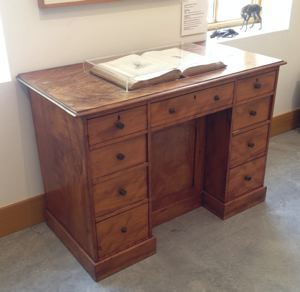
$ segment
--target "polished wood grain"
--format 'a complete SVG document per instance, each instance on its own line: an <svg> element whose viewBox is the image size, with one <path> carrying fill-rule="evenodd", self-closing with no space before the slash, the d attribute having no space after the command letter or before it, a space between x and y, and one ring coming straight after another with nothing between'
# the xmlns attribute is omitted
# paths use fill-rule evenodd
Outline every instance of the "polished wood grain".
<svg viewBox="0 0 300 292"><path fill-rule="evenodd" d="M98 281L107 277L121 270L142 260L156 253L156 238L152 237L129 247L129 248L102 260L97 263L95 267L96 273L96 280Z"/></svg>
<svg viewBox="0 0 300 292"><path fill-rule="evenodd" d="M205 56L214 52L220 59L225 61L227 65L226 69L213 71L203 74L197 75L179 80L164 83L128 92L127 92L113 84L106 81L91 74L85 70L83 64L78 64L21 74L17 76L18 80L27 86L31 88L73 116L85 116L119 108L125 106L134 105L138 102L149 101L154 99L174 97L197 91L205 87L209 87L215 82L225 82L233 78L241 76L266 70L285 64L285 62L277 59L264 56L221 45L215 45L203 44L199 46L191 45L191 48L185 48Z"/></svg>
<svg viewBox="0 0 300 292"><path fill-rule="evenodd" d="M85 71L81 64L23 74L16 77L31 90L33 114L37 137L42 173L46 191L46 211L48 224L95 279L101 279L155 252L155 240L152 236L152 227L203 205L219 217L226 218L265 200L266 189L263 185L269 131L279 67L283 61L237 50L224 46L213 48L208 46L189 47L204 55L219 52L226 62L227 68L128 92ZM250 142L252 150L244 149ZM253 81L262 84L253 86Z"/></svg>
<svg viewBox="0 0 300 292"><path fill-rule="evenodd" d="M144 204L140 206L123 213L115 216L103 221L98 223L97 226L98 241L99 253L100 258L107 256L111 254L127 248L131 245L148 237L148 204Z"/></svg>
<svg viewBox="0 0 300 292"><path fill-rule="evenodd" d="M231 125L231 110L225 110L217 113L206 117L206 141L205 162L205 167L204 190L220 200L225 201L228 166L229 146L231 134L230 135Z"/></svg>
<svg viewBox="0 0 300 292"><path fill-rule="evenodd" d="M153 210L152 214L153 226L157 226L174 218L186 213L198 208L201 206L201 193L197 192L197 190L193 189L187 189L189 190L182 191L174 195L174 201L169 200L168 204L164 204L164 206L158 209ZM168 199L172 197L167 197Z"/></svg>
<svg viewBox="0 0 300 292"><path fill-rule="evenodd" d="M197 92L196 97L195 104L196 102L196 113L204 113L219 108L221 108L232 105L233 101L233 96L234 84L232 83L228 83L228 84L217 86L204 90Z"/></svg>
<svg viewBox="0 0 300 292"><path fill-rule="evenodd" d="M92 177L95 178L106 175L128 168L128 167L140 164L146 161L146 139L145 135L144 135L128 140L98 149L90 152L90 165Z"/></svg>
<svg viewBox="0 0 300 292"><path fill-rule="evenodd" d="M147 117L146 106L143 106L135 108L121 111L101 117L90 119L88 121L88 129L89 145L93 145L114 139L126 136L130 134L145 130L146 130L147 126Z"/></svg>
<svg viewBox="0 0 300 292"><path fill-rule="evenodd" d="M240 134L236 135L232 138L231 149L230 166L233 167L246 161L252 158L254 158L258 155L263 153L266 151L268 138L269 124L262 126L249 131L244 132Z"/></svg>
<svg viewBox="0 0 300 292"><path fill-rule="evenodd" d="M265 201L266 195L266 188L262 187L250 192L243 195L237 198L226 203L220 201L213 196L206 192L203 192L202 197L203 202L203 206L216 215L222 219L226 219L237 214L254 206Z"/></svg>
<svg viewBox="0 0 300 292"><path fill-rule="evenodd" d="M82 247L74 237L69 232L50 212L46 210L45 213L46 220L48 225L69 250L78 261L90 275L95 281L96 279L96 271L95 269L96 265L96 261L93 260Z"/></svg>
<svg viewBox="0 0 300 292"><path fill-rule="evenodd" d="M41 168L46 196L46 209L51 214L63 225L85 251L95 260L97 260L97 249L95 249L96 235L96 231L91 224L94 218L90 208L91 201L91 197L88 186L88 177L86 156L84 124L81 119L75 119L56 106L52 103L42 98L36 92L31 92L31 103L37 139Z"/></svg>
<svg viewBox="0 0 300 292"><path fill-rule="evenodd" d="M147 167L139 167L137 168L131 169L118 174L115 176L103 182L99 183L93 186L94 204L95 208L96 216L99 216L110 213L124 207L141 200L147 198Z"/></svg>
<svg viewBox="0 0 300 292"><path fill-rule="evenodd" d="M256 74L255 76L246 78L238 81L237 86L237 91L236 93L237 97L237 101L239 102L250 99L252 97L270 94L274 91L275 87L276 75L276 71L272 71L267 73L261 74Z"/></svg>
<svg viewBox="0 0 300 292"><path fill-rule="evenodd" d="M195 105L196 93L189 94L151 104L151 126L153 127L162 124L172 122L176 123L176 121L184 117L192 116L195 112Z"/></svg>
<svg viewBox="0 0 300 292"><path fill-rule="evenodd" d="M229 176L228 193L230 200L234 199L238 197L243 194L263 186L263 184L265 169L266 157L264 156L254 160L240 166L234 168L230 170Z"/></svg>
<svg viewBox="0 0 300 292"><path fill-rule="evenodd" d="M153 211L161 208L165 208L167 204L172 203L185 197L184 191L193 188L194 182L194 167L195 137L196 125L194 120L186 123L182 124L159 131L152 134L151 153L152 151L152 205ZM178 194L175 197L174 194Z"/></svg>
<svg viewBox="0 0 300 292"><path fill-rule="evenodd" d="M233 130L237 130L251 125L257 123L265 121L269 119L270 115L271 97L266 97L248 103L236 106L233 110Z"/></svg>
<svg viewBox="0 0 300 292"><path fill-rule="evenodd" d="M187 117L192 116L196 114L208 112L218 108L222 108L226 106L230 106L233 102L233 83L227 83L229 84L214 87L200 91L195 92L190 94L158 102L151 104L151 126L155 127L156 126L162 124L168 124L173 121L174 123L180 119Z"/></svg>
<svg viewBox="0 0 300 292"><path fill-rule="evenodd" d="M154 254L156 250L156 241L154 237L149 238L143 241L139 242L135 245L130 247L111 256L100 260L96 262L91 259L88 254L84 251L78 243L58 221L50 213L46 211L46 219L48 224L55 233L61 240L79 262L96 282L107 277L112 274L125 268L145 258Z"/></svg>
<svg viewBox="0 0 300 292"><path fill-rule="evenodd" d="M204 116L205 117L197 118L196 123L196 127L195 148L195 156L194 161L195 159L194 172L194 189L198 195L199 194L200 194L204 188L204 178L206 167L205 163L206 147L206 129L207 125L206 121L206 117Z"/></svg>

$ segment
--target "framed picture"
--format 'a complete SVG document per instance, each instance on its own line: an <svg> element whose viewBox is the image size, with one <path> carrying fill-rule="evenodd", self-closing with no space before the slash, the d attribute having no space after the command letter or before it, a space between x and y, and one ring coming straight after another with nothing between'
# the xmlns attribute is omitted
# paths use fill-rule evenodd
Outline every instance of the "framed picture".
<svg viewBox="0 0 300 292"><path fill-rule="evenodd" d="M40 8L47 8L56 7L67 6L71 6L85 4L90 4L104 2L108 2L113 0L38 0L38 4Z"/></svg>

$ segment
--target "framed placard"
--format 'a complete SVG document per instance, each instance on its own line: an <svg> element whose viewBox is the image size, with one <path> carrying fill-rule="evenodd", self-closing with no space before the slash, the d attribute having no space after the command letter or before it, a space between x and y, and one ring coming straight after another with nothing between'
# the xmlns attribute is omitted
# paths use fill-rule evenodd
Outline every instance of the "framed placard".
<svg viewBox="0 0 300 292"><path fill-rule="evenodd" d="M181 35L184 36L192 35L196 34L205 33L207 30L207 4L205 1L195 0L182 0L182 14Z"/></svg>
<svg viewBox="0 0 300 292"><path fill-rule="evenodd" d="M71 6L85 4L90 4L104 2L108 2L113 0L38 0L38 4L40 8L47 8L65 6Z"/></svg>

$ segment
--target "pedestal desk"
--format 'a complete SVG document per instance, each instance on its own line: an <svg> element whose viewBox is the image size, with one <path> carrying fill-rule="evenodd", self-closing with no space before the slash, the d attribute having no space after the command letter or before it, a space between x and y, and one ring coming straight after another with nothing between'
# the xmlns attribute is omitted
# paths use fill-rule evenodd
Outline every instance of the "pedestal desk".
<svg viewBox="0 0 300 292"><path fill-rule="evenodd" d="M265 200L266 190L264 179L270 127L279 68L283 61L219 45L215 50L227 65L226 69L214 71L199 75L128 92L83 70L83 65L79 64L21 74L17 77L29 90L46 198L46 221L51 228L94 279L99 280L155 253L156 241L152 234L152 228L168 220L202 206L223 219L230 217ZM205 54L211 48L205 47L201 53Z"/></svg>

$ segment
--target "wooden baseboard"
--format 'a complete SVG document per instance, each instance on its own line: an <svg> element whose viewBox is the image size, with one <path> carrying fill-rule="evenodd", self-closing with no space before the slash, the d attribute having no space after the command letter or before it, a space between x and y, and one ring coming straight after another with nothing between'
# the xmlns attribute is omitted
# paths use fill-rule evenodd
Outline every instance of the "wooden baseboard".
<svg viewBox="0 0 300 292"><path fill-rule="evenodd" d="M273 116L272 122L271 135L272 137L291 130L296 128L300 126L300 109L296 109L296 110L274 117Z"/></svg>
<svg viewBox="0 0 300 292"><path fill-rule="evenodd" d="M0 237L4 236L17 231L30 227L34 225L42 222L45 220L44 215L44 205L45 195L40 195L35 197L28 199L0 208Z"/></svg>

